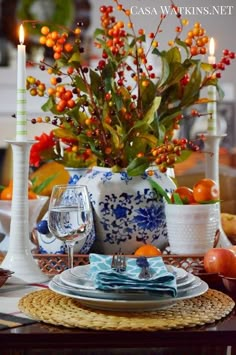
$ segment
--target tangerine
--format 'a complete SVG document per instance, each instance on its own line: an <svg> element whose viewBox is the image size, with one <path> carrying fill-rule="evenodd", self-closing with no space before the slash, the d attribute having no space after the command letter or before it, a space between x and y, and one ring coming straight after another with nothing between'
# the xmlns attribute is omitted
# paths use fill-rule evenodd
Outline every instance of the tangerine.
<svg viewBox="0 0 236 355"><path fill-rule="evenodd" d="M13 188L10 186L5 187L1 192L0 197L1 200L12 200L13 192Z"/></svg>
<svg viewBox="0 0 236 355"><path fill-rule="evenodd" d="M33 199L37 199L38 197L38 195L34 192L32 190L28 190L28 199L32 200Z"/></svg>
<svg viewBox="0 0 236 355"><path fill-rule="evenodd" d="M136 256L143 256L147 257L160 256L162 254L160 250L160 249L155 246L151 244L146 244L144 245L143 245L136 250L134 254Z"/></svg>
<svg viewBox="0 0 236 355"><path fill-rule="evenodd" d="M200 203L202 202L215 201L219 199L219 190L217 185L215 181L211 179L207 178L204 178L200 180L193 186L193 196L195 200L195 201Z"/></svg>
<svg viewBox="0 0 236 355"><path fill-rule="evenodd" d="M173 204L175 202L174 195L174 194L178 194L184 205L185 204L191 204L196 202L193 195L193 190L188 187L184 186L181 186L174 190L174 191L171 196L171 200Z"/></svg>

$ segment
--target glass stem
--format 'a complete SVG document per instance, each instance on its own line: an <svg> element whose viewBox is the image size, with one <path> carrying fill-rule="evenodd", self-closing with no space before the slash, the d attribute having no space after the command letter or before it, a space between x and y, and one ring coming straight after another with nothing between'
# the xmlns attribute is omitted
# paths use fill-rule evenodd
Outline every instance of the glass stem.
<svg viewBox="0 0 236 355"><path fill-rule="evenodd" d="M67 244L68 260L68 268L72 268L71 269L74 267L74 248L75 242L73 241L67 241L66 244Z"/></svg>

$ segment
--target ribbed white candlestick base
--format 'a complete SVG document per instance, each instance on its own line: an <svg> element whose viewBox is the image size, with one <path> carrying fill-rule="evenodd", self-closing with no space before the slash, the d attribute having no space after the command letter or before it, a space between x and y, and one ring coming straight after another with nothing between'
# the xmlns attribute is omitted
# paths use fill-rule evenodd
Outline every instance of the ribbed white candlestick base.
<svg viewBox="0 0 236 355"><path fill-rule="evenodd" d="M47 281L48 277L44 274L43 274L32 255L29 237L29 218L28 195L28 184L29 162L29 156L30 148L34 141L8 141L11 145L13 153L13 191L12 208L11 213L12 213L10 230L9 247L6 255L1 265L2 268L10 270L14 272L13 276L9 279L8 283L18 284L21 283L38 283Z"/></svg>
<svg viewBox="0 0 236 355"><path fill-rule="evenodd" d="M211 179L213 179L217 184L219 188L219 152L220 140L226 135L206 135L206 142L205 146L206 156L205 177ZM220 202L219 205L219 226L220 234L219 241L217 245L218 246L224 247L228 247L232 245L232 244L226 235L222 227L220 215L221 211Z"/></svg>

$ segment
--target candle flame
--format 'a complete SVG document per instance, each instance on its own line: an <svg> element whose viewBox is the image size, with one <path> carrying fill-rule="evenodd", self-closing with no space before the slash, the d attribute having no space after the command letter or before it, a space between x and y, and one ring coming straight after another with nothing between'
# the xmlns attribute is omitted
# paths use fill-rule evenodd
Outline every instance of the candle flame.
<svg viewBox="0 0 236 355"><path fill-rule="evenodd" d="M23 44L24 42L24 29L22 24L21 23L19 30L19 40L20 44Z"/></svg>
<svg viewBox="0 0 236 355"><path fill-rule="evenodd" d="M215 43L214 38L212 38L210 39L209 48L209 52L210 56L214 56L215 52Z"/></svg>

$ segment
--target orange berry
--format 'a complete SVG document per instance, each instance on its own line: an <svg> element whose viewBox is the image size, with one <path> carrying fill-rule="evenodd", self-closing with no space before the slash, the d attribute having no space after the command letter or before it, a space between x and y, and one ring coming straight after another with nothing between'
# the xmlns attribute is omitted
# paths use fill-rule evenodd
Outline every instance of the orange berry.
<svg viewBox="0 0 236 355"><path fill-rule="evenodd" d="M70 43L66 43L64 46L65 51L69 53L70 52L73 50L73 45Z"/></svg>
<svg viewBox="0 0 236 355"><path fill-rule="evenodd" d="M67 72L70 76L74 71L74 68L72 67L68 67Z"/></svg>
<svg viewBox="0 0 236 355"><path fill-rule="evenodd" d="M75 103L76 104L74 100L72 99L71 99L67 101L67 105L70 109L71 108L75 107Z"/></svg>
<svg viewBox="0 0 236 355"><path fill-rule="evenodd" d="M57 60L61 58L61 53L59 52L55 52L53 55L54 59Z"/></svg>
<svg viewBox="0 0 236 355"><path fill-rule="evenodd" d="M47 38L45 36L41 36L39 40L39 43L43 45L45 45Z"/></svg>
<svg viewBox="0 0 236 355"><path fill-rule="evenodd" d="M80 28L76 28L74 31L75 34L78 35L81 33L81 29Z"/></svg>
<svg viewBox="0 0 236 355"><path fill-rule="evenodd" d="M158 41L156 41L156 40L152 42L152 47L156 48L156 46L157 48L159 44Z"/></svg>
<svg viewBox="0 0 236 355"><path fill-rule="evenodd" d="M57 84L57 80L56 77L52 77L50 78L50 82L52 85L56 85Z"/></svg>
<svg viewBox="0 0 236 355"><path fill-rule="evenodd" d="M46 46L50 48L54 46L55 45L55 41L51 40L53 39L48 38L46 41Z"/></svg>
<svg viewBox="0 0 236 355"><path fill-rule="evenodd" d="M219 190L217 185L215 181L211 179L207 178L206 178L199 180L193 187L193 194L195 201L201 203L199 202L217 201L219 198Z"/></svg>
<svg viewBox="0 0 236 355"><path fill-rule="evenodd" d="M112 148L110 147L106 147L105 149L105 153L106 155L110 155L112 151Z"/></svg>
<svg viewBox="0 0 236 355"><path fill-rule="evenodd" d="M59 36L59 33L57 31L53 31L51 34L51 38L54 40L57 40Z"/></svg>
<svg viewBox="0 0 236 355"><path fill-rule="evenodd" d="M53 96L55 93L55 89L54 89L50 87L50 88L47 89L47 90L49 96Z"/></svg>
<svg viewBox="0 0 236 355"><path fill-rule="evenodd" d="M50 31L48 27L47 26L43 26L41 29L41 33L44 35L48 35L48 34Z"/></svg>
<svg viewBox="0 0 236 355"><path fill-rule="evenodd" d="M149 257L160 256L162 254L160 250L155 246L151 244L144 244L135 251L134 255L137 256L142 256Z"/></svg>

